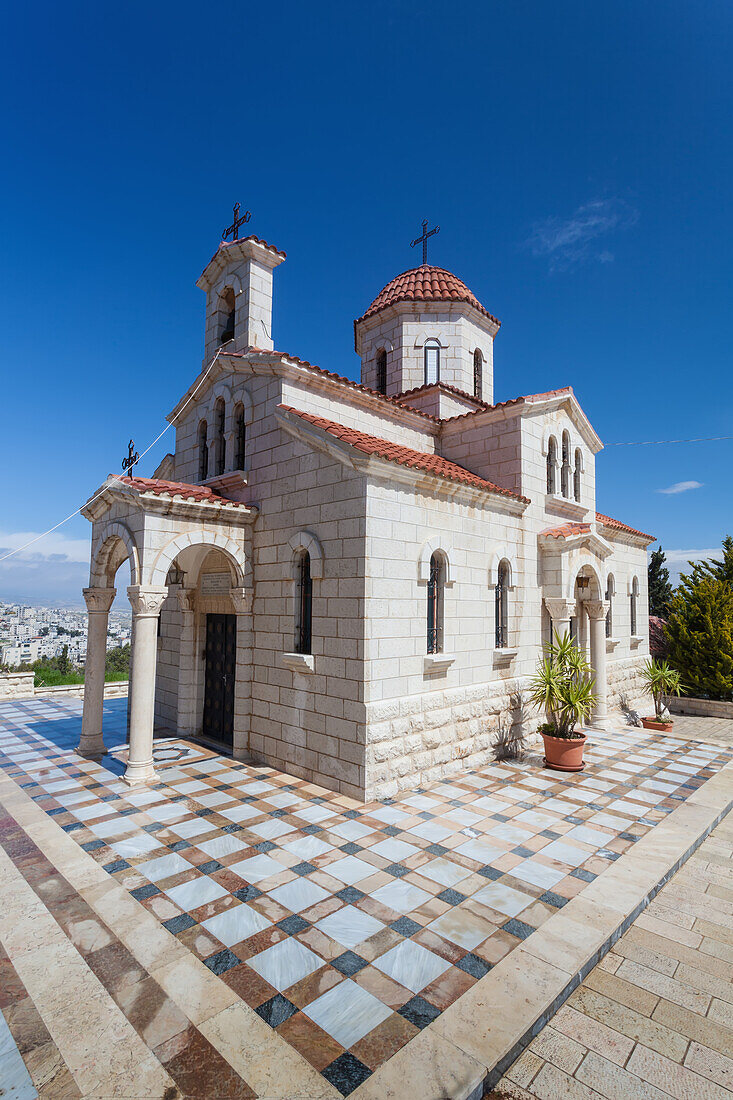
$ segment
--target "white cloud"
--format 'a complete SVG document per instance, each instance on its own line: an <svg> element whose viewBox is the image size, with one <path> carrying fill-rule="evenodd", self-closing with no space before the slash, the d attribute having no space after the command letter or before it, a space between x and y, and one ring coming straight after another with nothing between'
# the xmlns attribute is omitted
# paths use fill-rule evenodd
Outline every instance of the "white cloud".
<svg viewBox="0 0 733 1100"><path fill-rule="evenodd" d="M703 483L693 480L684 481L678 482L666 488L657 490L658 493L669 495L674 495L703 487Z"/></svg>
<svg viewBox="0 0 733 1100"><path fill-rule="evenodd" d="M57 531L39 538L39 532L29 531L25 532L0 532L0 559L10 551L19 551L2 563L3 567L13 561L31 562L56 561L89 563L90 554L90 539L70 538ZM33 543L24 550L18 549L29 543Z"/></svg>
<svg viewBox="0 0 733 1100"><path fill-rule="evenodd" d="M535 257L548 257L550 272L568 270L590 260L604 264L613 262L614 256L607 248L597 249L593 242L617 230L628 228L638 220L638 212L621 199L595 200L580 206L567 218L553 216L535 224L526 243Z"/></svg>

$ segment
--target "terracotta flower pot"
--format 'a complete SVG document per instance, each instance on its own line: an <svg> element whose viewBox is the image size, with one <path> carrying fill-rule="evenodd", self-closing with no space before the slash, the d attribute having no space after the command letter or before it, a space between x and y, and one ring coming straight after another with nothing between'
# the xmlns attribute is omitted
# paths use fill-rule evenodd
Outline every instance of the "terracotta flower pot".
<svg viewBox="0 0 733 1100"><path fill-rule="evenodd" d="M644 729L665 732L670 732L673 728L673 721L661 721L654 718L642 718L641 721Z"/></svg>
<svg viewBox="0 0 733 1100"><path fill-rule="evenodd" d="M545 750L545 765L553 770L572 771L581 771L585 766L583 759L584 750L587 740L586 735L581 733L581 737L571 738L558 737L542 732Z"/></svg>

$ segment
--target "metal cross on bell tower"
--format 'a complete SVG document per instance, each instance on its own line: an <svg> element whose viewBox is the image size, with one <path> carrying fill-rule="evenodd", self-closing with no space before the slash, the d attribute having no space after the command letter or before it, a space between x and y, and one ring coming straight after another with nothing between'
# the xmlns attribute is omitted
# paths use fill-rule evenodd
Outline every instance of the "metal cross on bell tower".
<svg viewBox="0 0 733 1100"><path fill-rule="evenodd" d="M133 477L133 468L139 461L139 455L134 448L134 441L130 439L128 447L128 457L123 459L121 465L127 476Z"/></svg>
<svg viewBox="0 0 733 1100"><path fill-rule="evenodd" d="M233 206L233 224L225 230L222 235L222 240L225 240L231 233L233 242L238 239L238 231L240 226L250 221L251 215L251 211L246 211L240 218L239 213L241 205L238 201Z"/></svg>
<svg viewBox="0 0 733 1100"><path fill-rule="evenodd" d="M427 240L433 235L437 234L440 230L439 225L429 231L427 230L428 222L426 218L422 223L422 235L411 242L411 247L415 247L417 244L422 243L422 265L427 265Z"/></svg>

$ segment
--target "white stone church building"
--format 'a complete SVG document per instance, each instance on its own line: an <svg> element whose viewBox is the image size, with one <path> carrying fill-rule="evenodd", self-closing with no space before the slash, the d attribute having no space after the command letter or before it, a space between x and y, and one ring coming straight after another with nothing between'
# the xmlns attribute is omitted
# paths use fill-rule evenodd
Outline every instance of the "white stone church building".
<svg viewBox="0 0 733 1100"><path fill-rule="evenodd" d="M175 447L150 478L111 476L82 509L93 526L90 587L84 590L91 620L81 750L91 756L102 752L102 689L107 618L119 565L128 561L133 624L128 782L153 780L153 728L174 731L362 799L386 796L486 762L499 735L537 727L521 696L551 630L572 630L594 666L598 705L592 724L606 729L613 708L638 703L640 665L648 654L647 549L652 537L596 511L595 458L602 445L570 387L493 403L493 347L500 325L458 277L425 263L392 279L354 323L355 348L362 361L359 384L274 349L272 333L273 273L286 254L254 236L222 243L196 283L207 296L204 367L167 417L175 429Z"/></svg>

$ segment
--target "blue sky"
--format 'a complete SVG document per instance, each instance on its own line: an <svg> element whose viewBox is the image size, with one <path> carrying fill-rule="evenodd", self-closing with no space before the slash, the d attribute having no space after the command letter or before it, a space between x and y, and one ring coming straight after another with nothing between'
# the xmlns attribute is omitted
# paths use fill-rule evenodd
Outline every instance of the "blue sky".
<svg viewBox="0 0 733 1100"><path fill-rule="evenodd" d="M0 180L0 229L3 251L0 315L5 473L0 490L0 546L11 548L75 510L120 462L131 434L141 449L159 433L167 413L199 370L203 348L203 295L194 286L238 200L253 212L250 229L289 253L276 275L275 346L352 377L359 375L351 324L389 278L420 261L409 245L425 216L441 226L429 259L458 273L503 324L495 345L496 399L571 384L604 442L733 434L730 322L733 11L729 4L540 2L439 4L428 2L229 4L213 3L14 5L6 10L0 56L3 168ZM598 509L659 535L666 550L680 556L716 546L733 527L733 441L660 447L609 447L597 457ZM23 555L0 564L0 595L75 598L84 581L88 523L79 517ZM169 433L140 470L148 475L168 448Z"/></svg>

